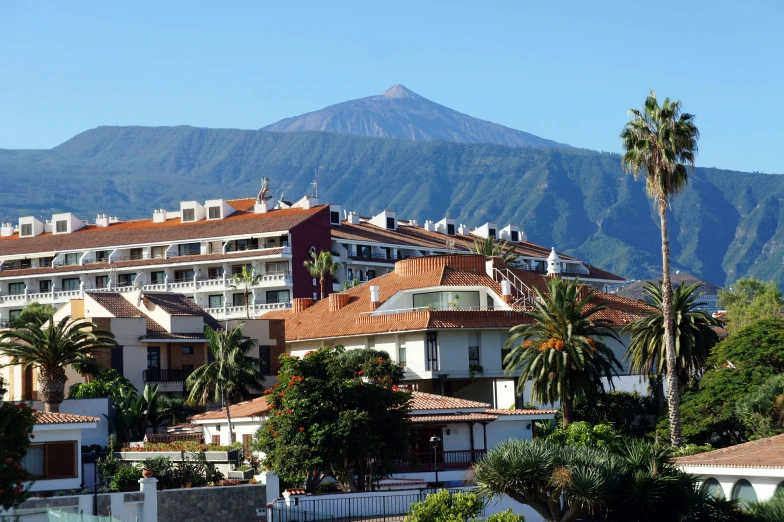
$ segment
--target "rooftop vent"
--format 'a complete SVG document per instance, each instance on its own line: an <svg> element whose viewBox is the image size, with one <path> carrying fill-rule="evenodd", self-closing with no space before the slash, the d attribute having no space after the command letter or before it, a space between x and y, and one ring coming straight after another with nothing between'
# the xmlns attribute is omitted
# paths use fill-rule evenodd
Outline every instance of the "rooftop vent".
<svg viewBox="0 0 784 522"><path fill-rule="evenodd" d="M460 224L457 230L458 234L463 235L468 235L470 234L470 230L468 226L464 224Z"/></svg>
<svg viewBox="0 0 784 522"><path fill-rule="evenodd" d="M380 295L379 286L370 286L370 299L372 308L374 309L378 308L380 301Z"/></svg>
<svg viewBox="0 0 784 522"><path fill-rule="evenodd" d="M13 235L14 233L14 225L11 223L2 223L2 225L0 225L0 237L8 237Z"/></svg>
<svg viewBox="0 0 784 522"><path fill-rule="evenodd" d="M436 228L435 223L431 220L426 220L424 224L424 228L426 231L435 232Z"/></svg>
<svg viewBox="0 0 784 522"><path fill-rule="evenodd" d="M360 223L360 218L359 216L356 212L352 211L348 213L348 222L353 225L359 225Z"/></svg>

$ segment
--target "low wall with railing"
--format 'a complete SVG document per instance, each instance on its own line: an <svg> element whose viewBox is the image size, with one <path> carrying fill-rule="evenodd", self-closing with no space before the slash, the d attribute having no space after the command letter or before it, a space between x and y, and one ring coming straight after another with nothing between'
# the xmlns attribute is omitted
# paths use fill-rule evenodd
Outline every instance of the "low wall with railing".
<svg viewBox="0 0 784 522"><path fill-rule="evenodd" d="M214 521L229 522L258 522L257 509L262 508L267 504L266 486L261 484L218 487L172 489L158 492L158 522L210 522Z"/></svg>

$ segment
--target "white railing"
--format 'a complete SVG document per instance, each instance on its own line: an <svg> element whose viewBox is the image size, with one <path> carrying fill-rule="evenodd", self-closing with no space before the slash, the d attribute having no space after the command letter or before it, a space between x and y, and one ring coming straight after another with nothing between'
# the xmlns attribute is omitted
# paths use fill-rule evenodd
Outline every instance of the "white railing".
<svg viewBox="0 0 784 522"><path fill-rule="evenodd" d="M493 277L495 281L500 282L504 280L508 281L512 286L515 299L512 305L532 305L535 299L535 293L509 269L505 269L501 270L493 267Z"/></svg>
<svg viewBox="0 0 784 522"><path fill-rule="evenodd" d="M0 301L5 302L10 302L23 301L27 298L25 294L10 294L8 295L4 295L0 296Z"/></svg>

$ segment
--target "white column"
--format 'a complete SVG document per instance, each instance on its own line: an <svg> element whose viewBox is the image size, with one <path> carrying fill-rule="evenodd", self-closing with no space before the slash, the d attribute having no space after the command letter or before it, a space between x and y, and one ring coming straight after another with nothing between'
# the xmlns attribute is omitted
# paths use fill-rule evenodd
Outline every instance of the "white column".
<svg viewBox="0 0 784 522"><path fill-rule="evenodd" d="M142 522L158 522L157 497L157 479L153 477L139 479L140 486L140 490L143 494L144 501L142 509Z"/></svg>

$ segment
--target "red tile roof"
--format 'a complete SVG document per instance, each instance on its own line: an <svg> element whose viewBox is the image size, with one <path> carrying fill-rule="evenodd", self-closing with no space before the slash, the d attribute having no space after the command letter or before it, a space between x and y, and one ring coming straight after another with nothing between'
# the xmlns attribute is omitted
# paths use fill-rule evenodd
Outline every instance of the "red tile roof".
<svg viewBox="0 0 784 522"><path fill-rule="evenodd" d="M270 410L265 397L260 397L251 400L238 403L230 406L229 410L232 418L263 417ZM220 420L228 418L224 409L220 409L199 414L189 417L190 421Z"/></svg>
<svg viewBox="0 0 784 522"><path fill-rule="evenodd" d="M486 413L500 416L519 415L554 415L559 410L547 410L525 409L488 409Z"/></svg>
<svg viewBox="0 0 784 522"><path fill-rule="evenodd" d="M412 424L453 423L478 422L491 422L497 419L498 415L492 415L481 413L471 413L469 414L439 415L414 415L410 416Z"/></svg>
<svg viewBox="0 0 784 522"><path fill-rule="evenodd" d="M676 458L674 462L680 465L689 466L710 466L736 468L742 467L763 468L784 468L784 434L757 440L699 454Z"/></svg>
<svg viewBox="0 0 784 522"><path fill-rule="evenodd" d="M487 409L490 405L486 403L482 403L458 398L414 391L412 395L411 407L412 411L421 410L464 409Z"/></svg>
<svg viewBox="0 0 784 522"><path fill-rule="evenodd" d="M222 220L205 220L189 223L181 223L180 219L170 219L161 223L156 223L151 220L140 220L123 222L104 227L89 225L70 234L57 234L47 233L34 237L20 238L18 234L0 238L0 255L13 255L121 246L172 241L180 241L271 232L285 232L323 210L327 212L328 206L318 206L310 209L296 208L273 210L263 214L257 214L253 212L238 211Z"/></svg>
<svg viewBox="0 0 784 522"><path fill-rule="evenodd" d="M45 412L38 412L36 415L36 425L43 425L67 424L76 423L95 423L99 422L99 418L95 417L72 414L65 413Z"/></svg>

